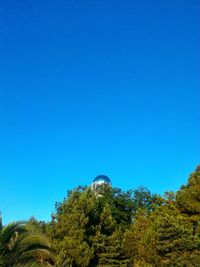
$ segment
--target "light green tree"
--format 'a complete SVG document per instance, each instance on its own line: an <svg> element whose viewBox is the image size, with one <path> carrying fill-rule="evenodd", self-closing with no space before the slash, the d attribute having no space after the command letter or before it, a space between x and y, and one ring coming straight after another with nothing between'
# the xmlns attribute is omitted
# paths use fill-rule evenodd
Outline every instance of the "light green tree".
<svg viewBox="0 0 200 267"><path fill-rule="evenodd" d="M196 229L200 220L200 164L196 169L190 176L189 178L186 186L182 186L180 190L177 192L176 199L176 203L181 212L187 214L190 218L194 225L194 230Z"/></svg>
<svg viewBox="0 0 200 267"><path fill-rule="evenodd" d="M79 187L76 190L69 192L68 198L61 203L57 206L57 212L55 216L54 221L52 225L53 230L52 233L59 255L58 259L57 266L61 267L74 266L88 266L91 258L93 257L93 252L90 246L89 241L89 237L92 233L93 224L95 224L95 201L96 197L94 193L89 189Z"/></svg>

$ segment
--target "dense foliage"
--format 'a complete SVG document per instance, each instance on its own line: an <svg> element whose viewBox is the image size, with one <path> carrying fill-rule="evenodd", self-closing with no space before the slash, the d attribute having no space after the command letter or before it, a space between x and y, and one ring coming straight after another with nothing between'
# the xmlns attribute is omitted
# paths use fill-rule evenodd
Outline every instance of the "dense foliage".
<svg viewBox="0 0 200 267"><path fill-rule="evenodd" d="M101 188L102 192L99 196L89 187L80 187L68 192L67 196L61 203L57 203L55 212L50 223L39 222L32 218L26 224L18 223L9 225L1 228L0 233L0 266L29 266L29 262L40 264L31 266L79 267L95 266L100 267L176 267L191 267L200 266L200 166L190 176L186 185L181 187L177 193L167 192L163 197L151 193L147 188L141 187L135 190L130 190L125 192L120 189L107 186ZM5 262L10 260L9 265Z"/></svg>
<svg viewBox="0 0 200 267"><path fill-rule="evenodd" d="M33 266L37 267L42 266L53 266L55 262L55 254L52 249L50 240L43 234L37 229L34 226L31 222L26 223L22 222L15 222L17 223L12 223L4 227L1 227L0 232L0 267L26 267Z"/></svg>

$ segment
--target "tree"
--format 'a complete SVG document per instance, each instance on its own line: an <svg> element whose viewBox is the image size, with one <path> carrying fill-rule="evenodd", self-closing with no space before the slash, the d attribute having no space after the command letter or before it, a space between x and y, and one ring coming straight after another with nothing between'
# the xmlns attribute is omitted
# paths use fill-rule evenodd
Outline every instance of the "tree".
<svg viewBox="0 0 200 267"><path fill-rule="evenodd" d="M177 192L176 199L176 203L181 212L189 216L191 221L193 222L194 228L194 232L197 227L200 220L200 165L196 168L195 172L192 173L189 178L186 186L182 186L180 190Z"/></svg>
<svg viewBox="0 0 200 267"><path fill-rule="evenodd" d="M140 187L134 190L130 190L126 191L125 192L118 188L113 188L109 187L103 188L102 198L100 200L101 204L102 202L102 207L107 203L109 203L111 211L113 217L116 221L119 226L125 229L126 228L130 225L138 209L145 209L149 211L153 210L153 209L162 204L161 199L158 195L154 194L150 194L152 193L145 187Z"/></svg>
<svg viewBox="0 0 200 267"><path fill-rule="evenodd" d="M127 218L126 203L127 199L121 191L116 192L110 188L102 188L103 191L101 196L97 195L89 188L83 188L79 187L69 193L67 198L61 203L57 204L56 210L50 228L51 233L59 255L57 266L102 266L103 262L111 263L117 262L115 266L120 266L124 259L121 243L123 232L121 228Z"/></svg>
<svg viewBox="0 0 200 267"><path fill-rule="evenodd" d="M163 207L162 207L153 215L155 218L153 222L153 227L155 232L156 242L156 253L160 261L160 266L185 266L183 263L183 259L184 255L187 255L198 248L200 239L193 235L193 228L191 223L189 223L188 219L179 212L174 205L168 205Z"/></svg>
<svg viewBox="0 0 200 267"><path fill-rule="evenodd" d="M143 209L138 209L136 214L135 215L133 222L130 226L130 228L125 231L123 242L123 248L126 256L130 261L130 262L129 266L140 267L148 267L152 266L150 262L155 261L155 245L154 247L155 241L155 234L151 226L149 218L150 215L147 210ZM153 261L152 259L153 256Z"/></svg>
<svg viewBox="0 0 200 267"><path fill-rule="evenodd" d="M101 253L99 257L98 265L96 266L101 267L107 266L114 267L127 267L129 260L127 260L123 251L122 244L123 233L121 229L117 229L109 236L105 236L104 244L104 248Z"/></svg>
<svg viewBox="0 0 200 267"><path fill-rule="evenodd" d="M94 256L91 262L91 266L96 266L101 267L105 266L116 267L120 266L125 267L127 266L127 261L123 252L122 245L123 232L118 226L112 215L110 207L108 202L104 207L100 215L100 221L98 225L96 225L95 234L92 238L92 247L94 252Z"/></svg>
<svg viewBox="0 0 200 267"><path fill-rule="evenodd" d="M44 236L37 233L32 227L31 229L27 227L26 223L22 222L15 222L3 227L0 233L0 266L4 267L24 266L22 267L28 266L32 264L32 266L54 266L54 259L55 255L51 247L50 241Z"/></svg>
<svg viewBox="0 0 200 267"><path fill-rule="evenodd" d="M143 210L151 211L162 204L163 202L163 200L159 195L153 194L145 187L141 186L136 189L132 191L133 212L134 216L136 214L138 210L145 209Z"/></svg>
<svg viewBox="0 0 200 267"><path fill-rule="evenodd" d="M200 261L199 255L200 241L199 235L193 233L193 228L192 224L185 215L182 215L173 202L166 202L166 204L149 213L143 209L139 211L136 215L131 228L126 231L124 238L123 245L126 256L130 259L131 266L138 267L150 266L155 267L170 267L175 266L179 267L190 266L199 266L194 263Z"/></svg>
<svg viewBox="0 0 200 267"><path fill-rule="evenodd" d="M120 227L125 228L131 223L132 217L133 206L132 195L132 190L127 191L125 192L118 188L106 187L102 187L102 191L101 193L102 197L99 200L99 212L101 212L103 208L106 204L109 204L110 210L112 215L114 219Z"/></svg>
<svg viewBox="0 0 200 267"><path fill-rule="evenodd" d="M93 252L89 244L89 236L92 234L93 226L95 223L96 218L95 203L96 196L91 190L80 187L68 193L68 197L61 203L57 204L56 210L56 214L54 216L54 221L52 221L52 235L59 254L57 266L61 267L74 266L88 266L89 262L93 255Z"/></svg>

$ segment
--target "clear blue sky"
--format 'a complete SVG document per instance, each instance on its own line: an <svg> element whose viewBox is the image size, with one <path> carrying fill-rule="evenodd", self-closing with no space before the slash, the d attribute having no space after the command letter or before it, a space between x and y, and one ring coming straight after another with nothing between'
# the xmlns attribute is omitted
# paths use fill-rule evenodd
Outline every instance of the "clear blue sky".
<svg viewBox="0 0 200 267"><path fill-rule="evenodd" d="M163 193L168 190L176 190L187 181L188 176L200 161L200 81L199 77L200 65L200 2L196 0L151 0L71 0L13 1L5 0L0 2L0 209L3 214L4 223L20 219L26 219L33 215L40 219L49 220L56 201L60 201L65 197L67 190L80 185L88 185L97 174L106 174L111 178L114 185L125 190L143 185L155 193Z"/></svg>

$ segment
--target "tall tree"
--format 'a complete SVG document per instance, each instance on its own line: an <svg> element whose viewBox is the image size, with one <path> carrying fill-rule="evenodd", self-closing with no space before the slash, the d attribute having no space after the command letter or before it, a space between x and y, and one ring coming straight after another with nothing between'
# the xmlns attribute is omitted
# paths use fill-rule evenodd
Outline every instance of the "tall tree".
<svg viewBox="0 0 200 267"><path fill-rule="evenodd" d="M198 248L199 244L199 239L193 235L193 228L191 223L189 223L188 219L179 212L174 205L168 205L163 207L162 207L154 214L152 214L153 222L152 226L154 230L156 239L156 254L158 255L160 262L160 266L185 266L183 262L183 257L190 252L190 253Z"/></svg>
<svg viewBox="0 0 200 267"><path fill-rule="evenodd" d="M150 267L152 262L156 263L155 246L155 233L151 226L149 217L150 215L146 209L142 208L138 209L136 214L135 215L133 222L130 226L125 232L123 243L123 248L126 256L130 261L129 267L133 267L131 266L138 267Z"/></svg>
<svg viewBox="0 0 200 267"><path fill-rule="evenodd" d="M196 169L190 176L189 178L186 186L182 186L180 190L177 192L176 199L176 203L181 212L187 214L190 218L194 225L194 230L196 229L200 220L200 164Z"/></svg>
<svg viewBox="0 0 200 267"><path fill-rule="evenodd" d="M61 203L57 205L56 214L55 213L51 225L51 232L59 254L58 266L97 266L100 264L116 261L120 265L124 259L121 243L122 235L121 226L128 225L129 218L127 218L126 204L130 201L130 196L125 194L121 191L117 191L111 188L102 187L101 196L97 195L94 191L89 188L83 188L79 187L69 193L67 198ZM127 205L128 214L132 214ZM118 246L112 245L118 243Z"/></svg>
<svg viewBox="0 0 200 267"><path fill-rule="evenodd" d="M200 261L199 256L200 240L198 235L193 233L192 223L188 220L187 216L182 215L178 209L175 206L174 202L171 203L167 201L166 204L149 213L142 209L136 216L130 229L126 231L123 244L126 255L130 260L131 266L144 267L150 266L155 267L168 267L177 266L181 267L192 266L199 266L194 263Z"/></svg>
<svg viewBox="0 0 200 267"><path fill-rule="evenodd" d="M125 192L118 188L106 187L102 187L103 193L102 191L102 196L99 200L99 207L101 208L100 212L107 203L109 204L112 215L115 220L122 228L126 228L131 222L132 218L132 213L134 206L133 207L132 194L132 190Z"/></svg>
<svg viewBox="0 0 200 267"><path fill-rule="evenodd" d="M123 252L122 245L123 232L122 231L118 226L112 215L109 204L107 203L103 209L100 216L100 221L98 225L96 226L96 230L95 234L92 239L92 245L94 253L94 256L91 263L92 266L96 266L100 267L107 266L114 267L121 266L126 267L128 261L127 261Z"/></svg>
<svg viewBox="0 0 200 267"><path fill-rule="evenodd" d="M61 203L57 205L57 212L52 223L53 230L53 237L56 244L59 255L57 264L59 267L76 266L88 266L93 253L89 245L89 238L88 236L92 230L89 226L95 223L95 195L91 190L80 187L68 193L68 198Z"/></svg>

